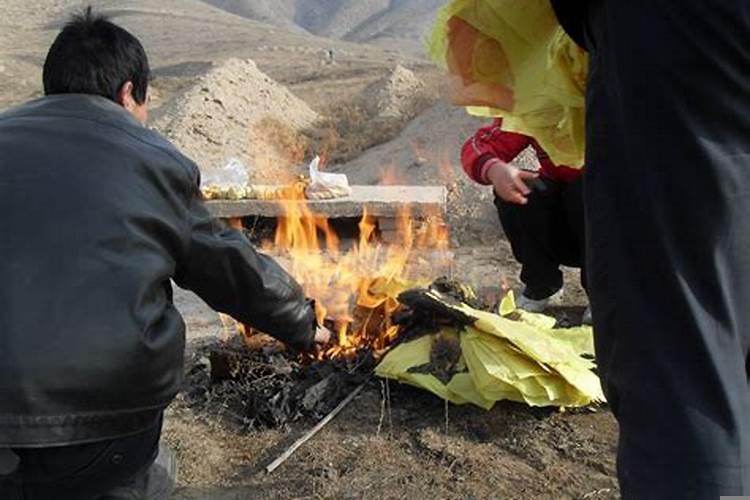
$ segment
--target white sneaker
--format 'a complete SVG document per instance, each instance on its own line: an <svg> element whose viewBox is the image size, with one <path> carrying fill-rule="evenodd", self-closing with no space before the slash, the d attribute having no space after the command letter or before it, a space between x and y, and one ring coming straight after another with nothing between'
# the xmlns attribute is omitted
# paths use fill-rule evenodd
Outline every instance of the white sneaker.
<svg viewBox="0 0 750 500"><path fill-rule="evenodd" d="M593 324L592 313L590 305L588 306L587 306L583 313L582 318L582 324L591 326Z"/></svg>
<svg viewBox="0 0 750 500"><path fill-rule="evenodd" d="M564 292L562 288L547 298L538 300L528 298L527 296L522 293L517 296L516 303L517 308L533 313L540 313L547 309L548 307L561 305Z"/></svg>

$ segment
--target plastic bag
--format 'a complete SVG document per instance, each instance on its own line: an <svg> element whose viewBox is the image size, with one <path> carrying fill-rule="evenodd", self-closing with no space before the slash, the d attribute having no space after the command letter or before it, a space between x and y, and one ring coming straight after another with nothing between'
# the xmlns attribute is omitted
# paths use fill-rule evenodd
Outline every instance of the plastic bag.
<svg viewBox="0 0 750 500"><path fill-rule="evenodd" d="M347 176L344 174L337 174L320 172L319 168L320 164L320 159L317 155L312 161L309 166L310 183L305 190L305 194L308 199L330 199L346 197L351 195L351 188L349 185Z"/></svg>
<svg viewBox="0 0 750 500"><path fill-rule="evenodd" d="M249 178L246 167L239 159L231 158L224 167L210 170L202 176L201 189L204 200L240 200L253 197L252 187L248 186Z"/></svg>
<svg viewBox="0 0 750 500"><path fill-rule="evenodd" d="M249 178L246 166L238 158L232 158L221 168L213 169L208 171L203 177L203 185L207 187L214 187L222 189L226 189L235 187L246 187L249 182Z"/></svg>

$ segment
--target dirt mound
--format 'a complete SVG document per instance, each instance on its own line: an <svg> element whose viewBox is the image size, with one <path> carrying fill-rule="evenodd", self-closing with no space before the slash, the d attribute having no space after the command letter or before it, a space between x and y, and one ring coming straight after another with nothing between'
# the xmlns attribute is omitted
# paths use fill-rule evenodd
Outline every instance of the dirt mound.
<svg viewBox="0 0 750 500"><path fill-rule="evenodd" d="M346 173L352 184L378 184L384 180L393 184L422 185L446 185L449 193L448 221L457 240L464 244L498 241L502 234L496 212L492 202L493 196L490 188L478 185L466 177L460 164L460 152L465 140L486 122L468 115L463 108L454 107L446 103L439 103L412 121L397 139L371 149L355 160L335 167L336 171Z"/></svg>
<svg viewBox="0 0 750 500"><path fill-rule="evenodd" d="M411 115L418 101L425 93L425 83L411 71L398 64L387 76L368 86L362 94L361 98L366 104L367 109L375 116L382 118L400 118Z"/></svg>
<svg viewBox="0 0 750 500"><path fill-rule="evenodd" d="M248 168L251 179L255 182L280 181L279 174L293 176L301 154L295 144L297 130L308 127L317 120L317 115L308 105L260 70L252 60L231 59L217 65L181 96L162 107L153 127L165 133L183 152L195 160L204 172L221 167L232 157L240 159Z"/></svg>

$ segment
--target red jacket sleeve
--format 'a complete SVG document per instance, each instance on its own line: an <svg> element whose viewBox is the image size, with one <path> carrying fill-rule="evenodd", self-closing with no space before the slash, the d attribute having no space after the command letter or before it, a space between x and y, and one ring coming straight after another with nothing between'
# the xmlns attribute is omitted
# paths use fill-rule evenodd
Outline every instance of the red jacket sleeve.
<svg viewBox="0 0 750 500"><path fill-rule="evenodd" d="M486 185L490 183L486 176L486 169L487 163L490 159L497 158L505 162L510 162L531 143L531 139L523 135L502 130L502 119L498 118L489 126L481 128L465 142L461 154L461 161L463 169L470 178L478 183Z"/></svg>

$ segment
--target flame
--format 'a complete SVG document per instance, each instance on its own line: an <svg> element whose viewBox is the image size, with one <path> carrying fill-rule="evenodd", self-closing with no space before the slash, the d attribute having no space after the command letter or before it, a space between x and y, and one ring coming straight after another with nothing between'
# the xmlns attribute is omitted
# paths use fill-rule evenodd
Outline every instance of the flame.
<svg viewBox="0 0 750 500"><path fill-rule="evenodd" d="M423 221L416 221L407 207L398 214L396 225L399 237L397 244L385 245L377 240L377 219L365 211L359 223L359 238L354 244L342 242L325 217L312 212L304 199L304 190L289 189L282 204L285 216L279 218L273 245L267 242L262 247L281 255L288 270L302 286L308 296L316 300L316 316L320 324L332 326L335 338L334 345L319 355L324 358L350 355L363 348L371 348L377 354L381 353L398 337L399 327L391 323L391 317L398 307L397 296L408 288L426 283L450 265L448 229L439 213L427 214Z"/></svg>

